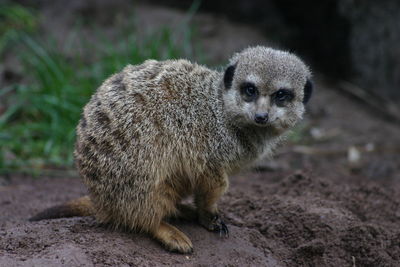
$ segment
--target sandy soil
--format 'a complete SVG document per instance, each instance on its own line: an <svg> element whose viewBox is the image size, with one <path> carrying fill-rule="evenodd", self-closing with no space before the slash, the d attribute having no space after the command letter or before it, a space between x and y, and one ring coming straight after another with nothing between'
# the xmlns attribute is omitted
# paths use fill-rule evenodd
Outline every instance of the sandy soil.
<svg viewBox="0 0 400 267"><path fill-rule="evenodd" d="M33 222L28 222L28 218L41 210L85 194L85 189L79 178L67 177L25 177L14 175L0 178L0 266L153 266L162 265L187 266L398 266L400 259L400 162L400 127L384 121L361 105L347 98L322 79L320 75L316 75L316 92L308 107L308 114L298 131L276 154L275 158L262 161L257 168L232 177L230 191L220 200L220 210L230 230L230 238L223 238L202 228L194 222L175 222L190 237L194 245L194 253L190 255L167 253L157 242L142 234L112 231L97 224L93 218L72 218ZM218 30L203 30L213 42L217 42ZM223 32L233 32L235 26ZM210 21L200 16L199 21ZM245 32L244 25L238 28ZM219 39L222 44L226 39Z"/></svg>
<svg viewBox="0 0 400 267"><path fill-rule="evenodd" d="M188 234L194 243L195 251L190 255L182 255L169 253L146 235L112 231L96 224L93 218L74 218L32 222L28 222L26 218L45 208L85 194L85 189L78 178L45 178L33 179L25 177L16 177L9 180L9 185L1 187L0 203L2 211L0 215L0 262L2 266L136 266L173 265L198 266L396 266L400 259L400 233L398 226L400 219L398 188L390 189L373 182L365 181L359 185L350 185L346 183L335 183L327 179L316 177L309 173L299 171L289 175L278 172L267 173L253 172L233 177L230 191L225 195L220 204L221 210L230 230L230 238L224 238L209 232L192 222L177 222L178 227Z"/></svg>

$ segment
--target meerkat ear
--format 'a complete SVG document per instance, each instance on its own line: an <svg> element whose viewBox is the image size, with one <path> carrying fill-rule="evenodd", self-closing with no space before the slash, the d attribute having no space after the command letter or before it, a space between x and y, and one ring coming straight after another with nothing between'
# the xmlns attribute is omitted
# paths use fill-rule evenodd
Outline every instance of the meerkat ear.
<svg viewBox="0 0 400 267"><path fill-rule="evenodd" d="M304 94L303 103L306 104L309 100L311 97L313 89L313 85L311 81L308 78L307 81L304 87Z"/></svg>
<svg viewBox="0 0 400 267"><path fill-rule="evenodd" d="M226 89L229 89L232 85L233 78L236 66L236 64L230 66L225 70L224 79L224 84Z"/></svg>

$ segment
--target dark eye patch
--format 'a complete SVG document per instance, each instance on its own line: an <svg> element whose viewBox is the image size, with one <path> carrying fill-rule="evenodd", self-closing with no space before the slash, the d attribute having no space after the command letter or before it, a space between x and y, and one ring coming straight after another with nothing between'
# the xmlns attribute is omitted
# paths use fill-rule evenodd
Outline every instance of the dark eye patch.
<svg viewBox="0 0 400 267"><path fill-rule="evenodd" d="M271 96L274 103L279 106L283 106L285 103L289 102L294 99L294 94L292 90L288 89L280 89L277 91Z"/></svg>
<svg viewBox="0 0 400 267"><path fill-rule="evenodd" d="M240 89L241 94L245 102L250 102L254 100L258 97L259 93L258 89L257 88L253 83L249 82L245 82L241 84Z"/></svg>

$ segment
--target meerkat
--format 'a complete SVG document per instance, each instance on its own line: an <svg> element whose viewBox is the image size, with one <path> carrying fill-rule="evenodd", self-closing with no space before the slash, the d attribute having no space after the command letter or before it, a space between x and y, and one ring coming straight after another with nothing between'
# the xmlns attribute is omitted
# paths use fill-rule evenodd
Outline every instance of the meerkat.
<svg viewBox="0 0 400 267"><path fill-rule="evenodd" d="M217 202L227 189L229 176L263 156L270 155L287 131L293 127L303 116L306 104L312 93L311 73L308 67L294 54L265 47L258 46L245 49L232 57L224 71L215 71L183 59L162 61L148 60L140 65L129 65L120 72L107 79L98 89L85 107L77 129L77 138L74 154L77 168L89 190L89 195L43 212L32 218L32 220L60 217L94 215L98 222L121 228L149 233L170 251L189 253L193 250L192 242L186 235L168 222L166 218L188 214L195 214L198 222L208 230L227 235L229 230L218 214ZM194 194L195 209L182 205L181 200Z"/></svg>

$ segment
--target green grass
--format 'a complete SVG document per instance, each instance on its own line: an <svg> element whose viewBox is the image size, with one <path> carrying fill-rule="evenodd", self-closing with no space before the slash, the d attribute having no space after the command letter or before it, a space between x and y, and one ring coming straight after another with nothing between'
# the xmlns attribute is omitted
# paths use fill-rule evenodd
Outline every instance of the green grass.
<svg viewBox="0 0 400 267"><path fill-rule="evenodd" d="M38 22L36 17L33 11L16 4L0 4L0 55L4 52L10 43L17 38L21 32L31 33L37 31Z"/></svg>
<svg viewBox="0 0 400 267"><path fill-rule="evenodd" d="M185 29L185 36L184 41L179 43L175 40L171 30L164 28L149 36L138 40L134 30L121 30L113 40L119 40L115 42L110 41L99 32L96 39L100 40L94 45L92 41L82 39L78 29L75 35L71 34L72 42L75 46L78 38L81 49L89 54L76 53L72 56L65 51L71 51L71 46L67 46L61 49L57 47L56 42L20 31L14 40L18 40L18 58L23 70L23 82L4 88L0 88L0 98L6 98L7 108L0 116L0 172L19 171L37 172L41 170L70 167L73 162L72 154L75 137L75 129L83 107L95 90L107 77L123 68L126 64L138 64L149 58L158 59L185 57L191 57L191 29Z"/></svg>

